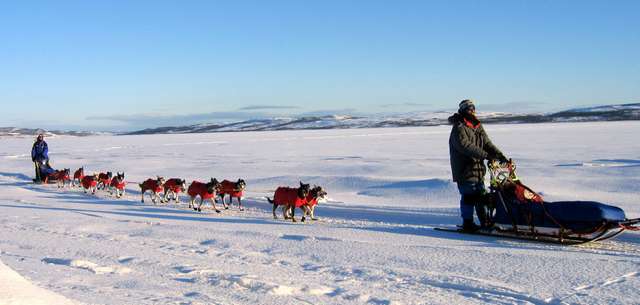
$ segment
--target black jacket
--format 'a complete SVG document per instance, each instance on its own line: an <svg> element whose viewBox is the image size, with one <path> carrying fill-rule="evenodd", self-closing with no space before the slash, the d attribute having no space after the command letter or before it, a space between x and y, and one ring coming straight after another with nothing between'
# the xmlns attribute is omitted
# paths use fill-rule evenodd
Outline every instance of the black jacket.
<svg viewBox="0 0 640 305"><path fill-rule="evenodd" d="M505 158L502 153L491 141L479 121L476 128L468 126L461 115L457 113L449 118L449 122L453 125L449 140L450 159L453 181L458 183L483 181L486 173L486 167L483 160L493 158Z"/></svg>

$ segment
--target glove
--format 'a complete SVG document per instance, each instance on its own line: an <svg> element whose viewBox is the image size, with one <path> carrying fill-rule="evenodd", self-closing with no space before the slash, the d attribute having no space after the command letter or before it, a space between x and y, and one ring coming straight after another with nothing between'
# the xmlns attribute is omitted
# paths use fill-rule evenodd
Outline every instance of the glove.
<svg viewBox="0 0 640 305"><path fill-rule="evenodd" d="M502 163L506 163L510 161L507 157L502 154L499 154L498 156L498 160Z"/></svg>
<svg viewBox="0 0 640 305"><path fill-rule="evenodd" d="M500 161L501 163L505 163L509 161L503 154L499 153L489 153L487 157L487 158L489 161L496 160Z"/></svg>

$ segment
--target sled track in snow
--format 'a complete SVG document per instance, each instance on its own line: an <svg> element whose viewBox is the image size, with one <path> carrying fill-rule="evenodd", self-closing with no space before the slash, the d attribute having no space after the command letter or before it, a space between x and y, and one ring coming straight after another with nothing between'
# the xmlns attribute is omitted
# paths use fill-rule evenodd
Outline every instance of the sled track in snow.
<svg viewBox="0 0 640 305"><path fill-rule="evenodd" d="M430 235L439 224L429 223L434 218L439 221L443 219L452 218L457 222L457 212L453 209L448 213L444 213L440 210L436 211L425 210L420 212L435 214L428 216L424 224L417 224L421 219L410 216L417 212L413 209L370 207L329 206L322 203L317 209L322 210L331 210L330 216L324 216L315 221L300 222L300 210L296 216L298 220L297 225L325 226L415 235ZM181 204L169 203L151 204L147 198L143 204L139 201L140 193L129 189L123 198L117 199L106 191L97 191L96 194L84 193L81 188L58 188L53 185L20 184L26 188L62 194L68 192L78 194L84 194L85 198L103 201L109 201L133 207L152 207L158 209L166 208L172 211L181 211L186 212L193 217L207 217L222 218L230 216L239 220L243 218L261 219L266 223L292 223L291 220L283 220L280 207L276 213L279 219L273 219L270 204L260 197L248 197L243 202L245 211L239 211L237 205L231 205L228 210L222 209L222 213L216 214L208 204L200 213L187 208L188 202L183 194ZM571 246L551 245L538 242L509 240L488 236L474 236L473 239L493 243L518 245L527 244L527 246L542 249L552 249L561 248L565 251L589 252L594 254L640 256L640 245L635 243L613 240ZM99 217L95 212L79 210L75 212L90 216ZM385 218L385 213L398 214L397 217ZM142 212L131 210L130 215L135 216ZM437 237L445 237L447 232L439 232ZM408 221L404 224L402 218L406 215ZM14 179L22 180L17 175ZM227 218L232 223L233 219ZM130 185L136 185L132 181ZM222 204L218 203L219 209Z"/></svg>
<svg viewBox="0 0 640 305"><path fill-rule="evenodd" d="M627 281L634 280L638 280L640 277L640 272L631 272L626 274L625 274L618 277L606 279L598 282L594 284L590 284L582 285L575 287L572 292L566 294L560 297L549 298L545 300L546 303L551 304L559 304L563 305L568 303L563 301L565 300L585 292L605 288L609 286L618 284L623 283Z"/></svg>

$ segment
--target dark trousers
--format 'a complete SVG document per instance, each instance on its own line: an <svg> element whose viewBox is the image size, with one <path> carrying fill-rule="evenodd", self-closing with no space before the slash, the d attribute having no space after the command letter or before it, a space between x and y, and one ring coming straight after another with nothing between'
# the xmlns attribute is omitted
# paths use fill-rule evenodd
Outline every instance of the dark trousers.
<svg viewBox="0 0 640 305"><path fill-rule="evenodd" d="M460 204L460 209L461 217L465 220L473 220L474 210L479 208L482 202L470 202L469 198L479 198L479 196L473 196L476 195L481 195L486 192L484 182L458 182L458 189L461 195ZM480 216L480 213L477 214Z"/></svg>
<svg viewBox="0 0 640 305"><path fill-rule="evenodd" d="M37 181L41 181L42 179L41 175L41 171L40 166L41 166L40 162L36 161L34 162L35 168L35 180Z"/></svg>

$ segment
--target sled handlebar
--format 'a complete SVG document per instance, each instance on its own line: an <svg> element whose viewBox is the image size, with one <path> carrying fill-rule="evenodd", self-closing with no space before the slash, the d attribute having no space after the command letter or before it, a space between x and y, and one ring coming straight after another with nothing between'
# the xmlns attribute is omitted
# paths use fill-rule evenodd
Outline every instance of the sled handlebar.
<svg viewBox="0 0 640 305"><path fill-rule="evenodd" d="M515 172L516 166L515 162L511 158L506 162L501 162L497 160L491 160L488 164L490 175L491 186L496 187L502 185L506 182L511 181L517 181L518 178Z"/></svg>

